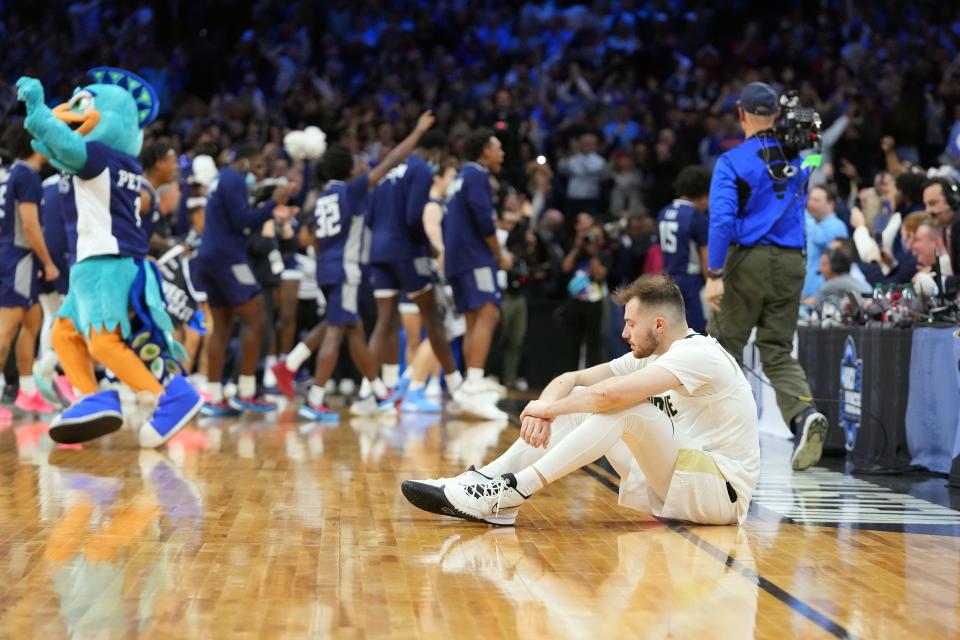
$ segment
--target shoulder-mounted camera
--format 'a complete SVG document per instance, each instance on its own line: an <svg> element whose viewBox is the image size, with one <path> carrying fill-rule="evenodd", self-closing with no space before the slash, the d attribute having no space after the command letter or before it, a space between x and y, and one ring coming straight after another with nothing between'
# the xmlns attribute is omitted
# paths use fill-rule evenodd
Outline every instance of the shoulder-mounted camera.
<svg viewBox="0 0 960 640"><path fill-rule="evenodd" d="M787 152L791 155L810 149L819 153L821 148L821 116L814 108L800 106L798 91L792 90L783 93L780 98L782 121L776 131L777 137Z"/></svg>

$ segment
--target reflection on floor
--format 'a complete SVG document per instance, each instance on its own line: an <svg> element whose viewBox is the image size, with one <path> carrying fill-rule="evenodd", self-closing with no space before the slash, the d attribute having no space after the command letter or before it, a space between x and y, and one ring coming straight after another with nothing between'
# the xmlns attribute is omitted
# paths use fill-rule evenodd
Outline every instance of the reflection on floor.
<svg viewBox="0 0 960 640"><path fill-rule="evenodd" d="M203 420L179 434L164 451L140 451L128 430L84 446L54 446L44 421L0 424L0 610L0 637L421 637L425 638L764 637L960 637L960 513L897 490L823 469L795 475L788 470L789 443L765 441L763 479L751 517L744 527L699 527L653 521L616 506L615 478L599 464L559 481L523 508L516 528L496 529L433 516L409 508L397 488L402 478L449 474L486 459L517 437L514 426L409 415L390 421L346 419L339 425L299 422L290 410L266 420Z"/></svg>

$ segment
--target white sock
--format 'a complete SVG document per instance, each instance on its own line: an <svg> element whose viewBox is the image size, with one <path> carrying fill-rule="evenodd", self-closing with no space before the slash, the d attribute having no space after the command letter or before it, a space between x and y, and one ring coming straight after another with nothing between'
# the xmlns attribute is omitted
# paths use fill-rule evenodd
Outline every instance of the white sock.
<svg viewBox="0 0 960 640"><path fill-rule="evenodd" d="M237 394L239 398L244 399L254 398L256 391L256 376L240 375L238 381L238 389Z"/></svg>
<svg viewBox="0 0 960 640"><path fill-rule="evenodd" d="M27 376L19 376L19 388L27 395L34 396L37 392L37 387L32 375Z"/></svg>
<svg viewBox="0 0 960 640"><path fill-rule="evenodd" d="M326 391L325 388L317 385L312 385L308 393L308 404L312 406L319 406L323 405Z"/></svg>
<svg viewBox="0 0 960 640"><path fill-rule="evenodd" d="M275 375L272 370L271 365L265 363L265 366L263 372L263 383L264 387L275 387L277 384L277 380Z"/></svg>
<svg viewBox="0 0 960 640"><path fill-rule="evenodd" d="M458 369L453 372L443 376L448 390L451 394L457 390L463 383L463 378L461 373Z"/></svg>
<svg viewBox="0 0 960 640"><path fill-rule="evenodd" d="M58 362L58 357L55 351L49 350L44 352L39 361L39 370L45 372L53 372Z"/></svg>
<svg viewBox="0 0 960 640"><path fill-rule="evenodd" d="M380 378L376 378L368 383L372 391L378 399L383 399L390 393L385 383ZM362 398L367 396L361 395Z"/></svg>
<svg viewBox="0 0 960 640"><path fill-rule="evenodd" d="M196 388L200 389L204 389L207 385L209 381L207 375L199 373L194 373L190 378L191 382Z"/></svg>
<svg viewBox="0 0 960 640"><path fill-rule="evenodd" d="M396 387L399 380L399 376L400 364L383 364L381 370L381 378L385 385L391 388Z"/></svg>
<svg viewBox="0 0 960 640"><path fill-rule="evenodd" d="M514 475L517 481L517 491L524 496L528 497L540 490L545 486L543 482L539 477L534 467L530 466Z"/></svg>
<svg viewBox="0 0 960 640"><path fill-rule="evenodd" d="M366 378L363 378L360 386L359 395L360 398L364 398L370 395L372 391L371 381Z"/></svg>
<svg viewBox="0 0 960 640"><path fill-rule="evenodd" d="M212 403L218 403L224 401L223 386L221 382L208 382L207 387L207 392L210 394Z"/></svg>
<svg viewBox="0 0 960 640"><path fill-rule="evenodd" d="M305 343L299 342L291 351L287 356L285 360L285 365L289 372L297 372L302 365L311 356L311 351Z"/></svg>
<svg viewBox="0 0 960 640"><path fill-rule="evenodd" d="M409 391L415 391L420 389L425 386L423 381L411 380L409 387L408 386Z"/></svg>
<svg viewBox="0 0 960 640"><path fill-rule="evenodd" d="M471 367L467 369L466 382L471 383L482 381L484 377L484 369L482 368Z"/></svg>
<svg viewBox="0 0 960 640"><path fill-rule="evenodd" d="M264 359L264 364L265 368L271 367L279 361L276 355L267 355Z"/></svg>

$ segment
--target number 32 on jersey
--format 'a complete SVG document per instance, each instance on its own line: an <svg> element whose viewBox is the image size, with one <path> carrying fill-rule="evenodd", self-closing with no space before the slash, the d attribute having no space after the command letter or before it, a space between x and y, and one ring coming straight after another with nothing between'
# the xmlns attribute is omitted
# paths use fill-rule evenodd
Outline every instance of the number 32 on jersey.
<svg viewBox="0 0 960 640"><path fill-rule="evenodd" d="M334 236L340 233L341 229L341 215L339 205L339 194L334 193L325 196L318 199L315 208L315 216L317 225L316 236L322 238Z"/></svg>

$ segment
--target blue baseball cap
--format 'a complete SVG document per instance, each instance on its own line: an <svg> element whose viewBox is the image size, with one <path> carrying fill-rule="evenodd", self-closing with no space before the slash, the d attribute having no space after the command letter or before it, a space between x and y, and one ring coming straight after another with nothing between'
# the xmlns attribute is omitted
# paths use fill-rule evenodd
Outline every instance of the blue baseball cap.
<svg viewBox="0 0 960 640"><path fill-rule="evenodd" d="M778 99L776 93L768 84L759 82L754 82L745 86L742 91L738 102L738 106L748 113L764 116L772 116L776 114L778 106Z"/></svg>

